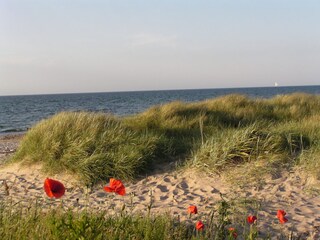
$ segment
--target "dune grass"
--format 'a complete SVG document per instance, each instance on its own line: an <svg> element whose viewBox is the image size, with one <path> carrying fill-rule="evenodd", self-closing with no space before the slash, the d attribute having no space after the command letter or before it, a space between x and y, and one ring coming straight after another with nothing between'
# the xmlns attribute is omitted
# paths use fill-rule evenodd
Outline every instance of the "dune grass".
<svg viewBox="0 0 320 240"><path fill-rule="evenodd" d="M27 208L16 204L13 205L4 201L0 201L0 239L68 239L72 240L85 239L124 239L134 239L138 240L142 239L193 240L203 240L207 239L218 240L227 239L231 240L235 239L234 234L228 229L233 228L237 235L238 239L276 239L290 239L294 240L302 239L302 235L283 228L279 223L274 223L272 232L267 229L258 229L258 225L250 226L246 221L246 216L243 212L247 212L249 206L258 210L259 204L245 199L227 200L223 198L212 209L208 215L199 214L198 216L190 216L189 220L183 221L176 215L167 214L155 215L149 212L147 215L131 214L126 211L124 207L113 215L109 214L108 211L94 211L89 208L81 210L75 208L67 208L63 206L63 202L58 206L49 208L43 207L41 202L30 203ZM196 221L201 220L204 224L204 228L200 230L196 230Z"/></svg>
<svg viewBox="0 0 320 240"><path fill-rule="evenodd" d="M14 159L24 159L26 163L38 162L43 163L46 170L52 173L58 173L62 171L66 171L77 174L87 181L93 182L115 176L122 179L131 179L144 169L153 159L158 145L161 140L160 136L153 135L146 132L135 132L123 125L120 120L114 117L98 113L88 113L82 112L78 113L66 112L62 112L49 119L43 120L27 133Z"/></svg>
<svg viewBox="0 0 320 240"><path fill-rule="evenodd" d="M0 205L0 239L71 239L149 239L191 239L192 235L192 229L183 223L175 221L168 216L164 215L144 217L137 215L126 215L126 214L114 216L108 215L105 211L100 213L89 211L77 212L70 209L65 211L61 209L52 209L49 211L43 211L40 207L32 206L26 210L22 208L20 209L16 207L12 208L4 205Z"/></svg>
<svg viewBox="0 0 320 240"><path fill-rule="evenodd" d="M318 158L320 151L320 96L300 93L278 96L270 99L252 99L242 95L229 95L200 102L192 103L175 102L150 108L144 112L136 115L120 118L100 113L74 112L64 112L42 121L36 125L26 134L18 151L14 157L15 161L34 162L42 162L46 170L56 173L63 171L68 171L76 174L87 182L92 183L112 177L130 180L151 171L153 166L170 161L183 160L192 165L208 171L220 173L235 166L240 167L249 164L258 168L247 169L246 173L258 178L275 170L280 171L298 165L313 174L316 178L320 178L320 171Z"/></svg>

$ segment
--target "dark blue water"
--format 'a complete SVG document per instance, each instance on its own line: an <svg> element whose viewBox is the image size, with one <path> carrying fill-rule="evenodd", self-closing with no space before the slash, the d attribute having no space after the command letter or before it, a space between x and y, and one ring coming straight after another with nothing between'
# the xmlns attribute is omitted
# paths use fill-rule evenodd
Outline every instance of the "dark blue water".
<svg viewBox="0 0 320 240"><path fill-rule="evenodd" d="M81 111L79 110L106 112L121 116L128 115L140 112L154 105L161 104L176 100L180 100L188 102L193 101L198 101L223 95L234 93L244 94L254 98L258 97L267 98L280 94L286 94L296 92L303 92L315 94L320 94L320 86L297 86L293 87L276 87L254 88L207 89L195 90L181 90L159 91L123 92L103 93L60 94L50 95L9 96L0 96L0 133L20 132L25 130L40 120L62 111Z"/></svg>

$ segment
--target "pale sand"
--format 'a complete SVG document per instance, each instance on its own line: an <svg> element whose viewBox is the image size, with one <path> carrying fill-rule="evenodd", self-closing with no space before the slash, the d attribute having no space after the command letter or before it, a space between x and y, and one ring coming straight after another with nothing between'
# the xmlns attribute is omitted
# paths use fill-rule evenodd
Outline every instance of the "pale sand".
<svg viewBox="0 0 320 240"><path fill-rule="evenodd" d="M284 174L276 179L267 179L264 185L258 188L252 187L243 189L235 188L219 177L210 177L193 170L160 173L149 176L135 183L125 183L127 193L124 197L104 192L102 184L91 189L81 186L73 177L66 175L47 176L42 173L39 165L29 166L14 165L0 165L0 200L27 205L33 204L37 200L40 204L48 206L61 205L61 200L49 201L43 190L43 182L46 177L56 179L64 183L67 189L63 201L63 207L87 208L99 210L106 210L111 214L119 212L123 205L126 204L126 211L137 213L146 213L151 200L153 201L151 213L169 213L175 217L191 222L197 219L204 219L215 206L220 199L220 193L225 194L226 199L237 199L246 198L250 200L256 200L262 205L258 212L248 209L242 212L243 219L250 214L257 214L259 229L272 233L282 228L287 232L291 229L300 233L315 233L320 225L320 195L310 195L307 190L309 185L307 178L300 177L297 171ZM276 215L277 209L284 209L287 213L288 223L284 225L279 225ZM199 214L190 220L186 210L189 205L197 205ZM4 180L9 188L5 190Z"/></svg>

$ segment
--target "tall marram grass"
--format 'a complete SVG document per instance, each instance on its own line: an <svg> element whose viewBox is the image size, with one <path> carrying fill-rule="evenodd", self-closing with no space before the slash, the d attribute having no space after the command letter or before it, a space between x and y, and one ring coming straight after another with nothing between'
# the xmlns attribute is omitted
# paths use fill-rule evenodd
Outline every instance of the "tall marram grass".
<svg viewBox="0 0 320 240"><path fill-rule="evenodd" d="M46 170L53 173L57 173L65 171L75 173L86 181L93 182L111 177L117 177L123 179L131 179L141 172L153 160L158 145L161 140L161 136L157 136L143 131L137 132L130 129L122 124L122 122L114 117L98 113L90 113L82 112L78 113L70 112L62 112L49 119L44 120L39 123L27 133L23 140L22 144L14 158L17 159L23 159L27 163L38 162L43 163Z"/></svg>
<svg viewBox="0 0 320 240"><path fill-rule="evenodd" d="M42 162L48 170L59 172L65 170L73 172L92 182L112 176L128 179L134 178L144 171L150 171L152 164L162 164L166 161L187 160L193 165L210 171L221 172L235 166L257 166L252 172L259 171L259 176L271 172L275 168L279 170L296 165L303 166L306 171L313 173L316 177L320 177L319 163L318 158L320 151L320 96L300 93L287 95L282 95L269 99L252 99L242 95L235 94L193 103L174 102L153 107L140 114L119 118L98 113L61 113L34 126L26 135L15 157L16 160L24 160L28 162Z"/></svg>

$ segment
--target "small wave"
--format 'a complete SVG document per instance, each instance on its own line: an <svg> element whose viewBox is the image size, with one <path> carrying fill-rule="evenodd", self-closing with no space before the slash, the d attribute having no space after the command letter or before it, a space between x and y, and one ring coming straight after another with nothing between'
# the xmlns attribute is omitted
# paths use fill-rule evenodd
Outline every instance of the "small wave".
<svg viewBox="0 0 320 240"><path fill-rule="evenodd" d="M27 129L17 128L6 128L4 129L0 129L0 133L14 133L23 132L27 131Z"/></svg>

